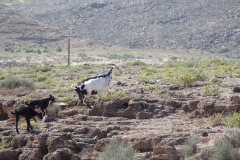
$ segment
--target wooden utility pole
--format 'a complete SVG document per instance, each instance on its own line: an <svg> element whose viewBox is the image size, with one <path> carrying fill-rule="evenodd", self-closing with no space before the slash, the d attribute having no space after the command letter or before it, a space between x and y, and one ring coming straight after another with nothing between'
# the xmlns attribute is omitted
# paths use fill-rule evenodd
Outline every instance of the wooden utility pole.
<svg viewBox="0 0 240 160"><path fill-rule="evenodd" d="M70 66L70 38L69 36L68 43L68 66Z"/></svg>
<svg viewBox="0 0 240 160"><path fill-rule="evenodd" d="M155 66L157 63L157 53L156 52L158 43L157 38L158 40L157 36L158 36L157 26L157 22L155 19L154 24L154 37L153 46L155 57Z"/></svg>

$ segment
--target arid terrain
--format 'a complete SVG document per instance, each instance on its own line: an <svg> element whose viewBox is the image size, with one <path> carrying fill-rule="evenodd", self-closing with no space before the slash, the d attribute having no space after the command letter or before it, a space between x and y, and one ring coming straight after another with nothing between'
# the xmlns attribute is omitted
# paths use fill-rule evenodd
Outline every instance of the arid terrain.
<svg viewBox="0 0 240 160"><path fill-rule="evenodd" d="M22 63L14 61L10 66L3 65L1 69L5 77L2 82L10 76L31 81L36 85L36 89L32 90L24 88L1 88L1 100L0 107L1 125L0 129L1 141L10 141L11 145L0 150L0 159L5 160L26 159L37 160L42 159L47 160L60 159L64 160L71 159L82 159L87 160L96 159L104 151L104 147L110 140L116 140L136 150L137 159L148 160L179 159L183 157L181 149L185 146L186 138L198 138L197 151L193 159L203 159L209 157L209 153L205 153L206 148L214 146L216 142L234 131L238 131L236 127L231 128L214 122L214 117L224 112L225 116L232 111L239 110L240 105L239 90L239 79L236 74L240 74L237 63L223 60L217 57L195 53L197 57L192 57L191 53L186 53L186 61L181 61L183 52L178 56L177 51L170 51L163 54L167 57L155 64L147 64L137 60L124 61L120 59L102 60L91 58L85 55L78 58L78 63L67 66L62 62L52 65L42 64L27 64L27 60L22 59ZM73 88L77 83L85 78L105 74L109 71L112 63L118 65L124 73L114 77L101 102L94 109L88 109L86 105L74 106L75 102L78 97ZM49 94L53 94L58 101L49 105L47 115L43 121L39 120L33 126L34 130L29 133L26 132L26 126L19 122L20 134L15 132L15 118L10 113L25 100L46 98ZM173 71L178 68L184 67L180 64L187 64L185 70L193 70L202 68L202 72L208 76L203 80L197 80L188 84L181 83L179 78L175 77L180 83L174 83L166 79L166 74L170 71L184 75L181 70ZM224 70L224 75L220 76L222 69L231 64L235 71ZM91 98L87 101L93 106L95 98ZM59 59L54 57L47 57L55 62ZM155 56L152 52L147 51L149 57ZM216 87L214 91L204 91ZM81 59L89 59L83 63ZM171 57L174 52L176 57ZM203 67L204 62L208 67ZM143 55L142 60L146 60Z"/></svg>
<svg viewBox="0 0 240 160"><path fill-rule="evenodd" d="M240 160L240 116L239 112L240 104L240 66L239 62L240 40L240 32L239 23L240 17L239 0L200 0L196 1L186 0L137 0L131 1L103 0L2 0L0 6L0 160L109 160L136 160ZM107 74L114 63L122 70L123 74L114 76L108 88L104 93L102 99L98 105L90 110L85 104L75 105L78 96L74 89L75 85L84 80L91 77ZM33 128L28 134L25 119L21 118L18 126L20 134L17 134L15 127L15 117L10 113L20 106L26 107L25 101L47 98L51 94L55 96L57 102L49 103L47 115L41 120L31 121ZM126 149L126 155L121 148L110 147L110 152L107 148L111 142L116 142L118 147ZM93 106L98 97L91 97L85 100ZM68 41L70 48L70 54L68 58ZM116 157L119 153L122 158ZM38 107L36 111L41 112Z"/></svg>

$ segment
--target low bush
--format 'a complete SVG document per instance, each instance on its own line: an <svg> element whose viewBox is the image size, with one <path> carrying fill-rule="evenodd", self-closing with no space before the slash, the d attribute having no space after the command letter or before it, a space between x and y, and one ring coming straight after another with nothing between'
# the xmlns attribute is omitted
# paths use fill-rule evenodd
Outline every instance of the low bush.
<svg viewBox="0 0 240 160"><path fill-rule="evenodd" d="M235 111L234 110L233 114L230 114L226 117L225 118L223 124L227 126L234 127L240 127L240 113L239 113Z"/></svg>
<svg viewBox="0 0 240 160"><path fill-rule="evenodd" d="M5 148L7 148L11 146L11 141L4 140L0 142L0 149Z"/></svg>
<svg viewBox="0 0 240 160"><path fill-rule="evenodd" d="M111 100L115 100L126 97L128 95L123 91L118 91L116 92L104 92L102 96L102 100L106 100L104 101Z"/></svg>
<svg viewBox="0 0 240 160"><path fill-rule="evenodd" d="M135 152L131 147L127 147L123 145L123 144L116 141L110 141L109 143L105 144L104 150L97 159L98 160L137 160L137 157L135 156Z"/></svg>
<svg viewBox="0 0 240 160"><path fill-rule="evenodd" d="M32 90L34 90L36 88L34 83L32 82L27 81L29 80L19 79L18 77L10 76L8 78L7 76L4 80L0 81L0 88L11 89L19 88L21 87L28 88Z"/></svg>
<svg viewBox="0 0 240 160"><path fill-rule="evenodd" d="M200 141L196 138L190 137L186 139L184 143L183 148L181 148L180 153L181 151L181 155L186 157L194 155L197 151L197 143Z"/></svg>
<svg viewBox="0 0 240 160"><path fill-rule="evenodd" d="M207 125L210 126L218 126L223 124L223 119L224 121L223 116L223 114L224 112L220 113L215 113L207 118L206 121Z"/></svg>
<svg viewBox="0 0 240 160"><path fill-rule="evenodd" d="M219 85L208 85L204 86L204 88L202 90L202 94L205 95L216 95L222 92L220 90L218 86Z"/></svg>
<svg viewBox="0 0 240 160"><path fill-rule="evenodd" d="M229 48L225 46L220 47L217 51L217 53L225 53L229 51Z"/></svg>
<svg viewBox="0 0 240 160"><path fill-rule="evenodd" d="M240 134L239 130L230 130L229 134L225 134L223 137L219 137L219 138L215 143L215 144L212 149L213 153L210 159L213 160L239 160L240 158L240 153L239 155L240 147Z"/></svg>
<svg viewBox="0 0 240 160"><path fill-rule="evenodd" d="M68 96L60 98L57 100L60 102L67 102L73 100L73 97L71 96Z"/></svg>

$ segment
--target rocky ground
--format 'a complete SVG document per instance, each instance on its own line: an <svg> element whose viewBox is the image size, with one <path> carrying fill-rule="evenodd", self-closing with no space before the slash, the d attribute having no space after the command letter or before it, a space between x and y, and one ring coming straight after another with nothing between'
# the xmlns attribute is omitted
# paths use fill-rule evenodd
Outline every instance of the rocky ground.
<svg viewBox="0 0 240 160"><path fill-rule="evenodd" d="M145 160L149 159L154 160L167 160L180 159L180 151L186 139L190 137L195 137L199 139L198 147L198 151L208 146L212 146L216 140L227 134L232 130L228 127L218 126L213 127L208 125L206 121L208 116L218 112L238 110L240 106L239 91L238 84L239 78L225 77L219 78L223 83L220 94L208 96L204 96L198 93L203 89L203 84L209 82L198 82L191 87L175 87L160 79L150 83L141 83L136 80L139 68L135 66L125 66L121 65L124 74L118 77L120 81L113 81L110 86L108 92L124 91L128 95L123 98L101 102L96 108L89 109L85 106L74 106L77 95L72 91L65 93L73 96L74 100L66 102L55 102L48 107L48 113L42 122L40 120L33 126L34 130L30 133L26 133L26 127L20 128L20 134L16 134L15 127L15 119L10 113L19 103L17 96L1 95L0 112L1 119L0 124L0 133L1 141L6 140L11 141L11 146L6 148L0 149L0 160L14 160L16 159L23 160L27 159L36 160L42 159L47 160L63 159L61 160L74 159L91 160L96 158L103 151L105 143L113 139L120 141L138 151L136 154L139 159ZM39 89L33 92L39 97L44 97L52 91L50 90ZM157 91L146 89L150 86L155 86ZM55 93L57 100L63 94L61 93ZM102 68L98 67L98 73L102 73ZM89 64L88 68L95 70ZM93 105L94 101L89 101Z"/></svg>

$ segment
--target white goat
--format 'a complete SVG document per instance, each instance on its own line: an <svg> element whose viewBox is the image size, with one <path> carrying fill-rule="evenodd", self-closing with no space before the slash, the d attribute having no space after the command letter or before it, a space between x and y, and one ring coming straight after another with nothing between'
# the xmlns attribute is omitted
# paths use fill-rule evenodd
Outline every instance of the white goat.
<svg viewBox="0 0 240 160"><path fill-rule="evenodd" d="M89 78L83 81L76 86L75 85L75 90L77 93L79 98L76 102L75 105L78 105L79 103L79 99L82 102L80 103L84 103L91 109L90 105L85 102L85 98L97 94L99 99L96 103L95 102L94 108L101 99L103 93L109 85L115 73L116 74L122 74L122 72L118 67L114 65L108 73L108 74L103 75L95 77Z"/></svg>

